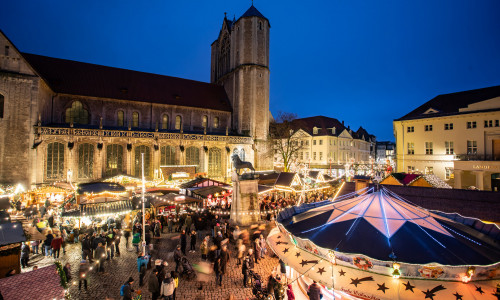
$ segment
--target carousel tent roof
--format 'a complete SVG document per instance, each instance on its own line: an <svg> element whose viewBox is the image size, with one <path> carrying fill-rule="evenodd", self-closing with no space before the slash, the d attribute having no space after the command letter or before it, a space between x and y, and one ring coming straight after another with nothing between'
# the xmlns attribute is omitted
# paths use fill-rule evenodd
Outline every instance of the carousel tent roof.
<svg viewBox="0 0 500 300"><path fill-rule="evenodd" d="M335 202L323 202L321 206L309 209L303 212L290 217L286 217L280 221L293 235L310 240L319 246L341 252L363 254L375 259L384 260L390 260L394 259L401 262L422 264L429 263L437 263L445 265L483 265L495 263L500 261L500 248L495 241L476 231L472 231L464 225L442 216L430 212L420 207L411 204L383 188L379 191L363 195L353 198Z"/></svg>
<svg viewBox="0 0 500 300"><path fill-rule="evenodd" d="M93 182L89 183L84 183L79 185L78 188L77 192L80 194L87 193L92 193L97 194L95 193L110 192L125 192L126 188L123 186L117 183L111 182Z"/></svg>

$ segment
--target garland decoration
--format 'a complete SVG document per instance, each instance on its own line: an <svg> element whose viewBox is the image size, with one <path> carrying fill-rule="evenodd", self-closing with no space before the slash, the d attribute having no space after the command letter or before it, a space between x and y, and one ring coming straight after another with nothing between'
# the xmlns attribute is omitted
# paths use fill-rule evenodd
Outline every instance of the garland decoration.
<svg viewBox="0 0 500 300"><path fill-rule="evenodd" d="M68 288L66 275L63 269L61 262L57 261L55 263L57 270L58 273L60 277L60 283L62 287L66 290Z"/></svg>

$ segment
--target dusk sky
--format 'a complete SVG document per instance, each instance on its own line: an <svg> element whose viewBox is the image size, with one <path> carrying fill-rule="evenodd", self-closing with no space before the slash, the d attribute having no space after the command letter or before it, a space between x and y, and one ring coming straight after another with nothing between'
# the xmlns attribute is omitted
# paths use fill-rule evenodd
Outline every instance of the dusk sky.
<svg viewBox="0 0 500 300"><path fill-rule="evenodd" d="M270 107L274 116L279 111L295 112L300 117L323 115L336 118L357 130L360 125L377 136L377 140L394 140L392 122L437 95L491 86L500 85L500 0L452 0L446 1L432 0L410 1L393 0L379 1L342 0L332 1L257 1L253 4L271 22L270 55L271 82ZM177 1L159 0L137 1L120 0L92 1L42 1L4 0L0 12L0 28L21 51L37 54L208 82L210 78L210 45L218 37L225 11L230 18L241 16L251 5L251 1Z"/></svg>

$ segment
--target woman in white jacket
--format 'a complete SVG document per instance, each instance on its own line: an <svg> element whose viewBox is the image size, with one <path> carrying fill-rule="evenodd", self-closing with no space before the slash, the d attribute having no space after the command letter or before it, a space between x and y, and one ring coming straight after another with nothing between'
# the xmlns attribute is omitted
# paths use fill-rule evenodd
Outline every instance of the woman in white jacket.
<svg viewBox="0 0 500 300"><path fill-rule="evenodd" d="M163 281L161 287L160 295L162 295L164 300L173 300L173 295L175 287L175 284L170 274L167 273L166 277Z"/></svg>

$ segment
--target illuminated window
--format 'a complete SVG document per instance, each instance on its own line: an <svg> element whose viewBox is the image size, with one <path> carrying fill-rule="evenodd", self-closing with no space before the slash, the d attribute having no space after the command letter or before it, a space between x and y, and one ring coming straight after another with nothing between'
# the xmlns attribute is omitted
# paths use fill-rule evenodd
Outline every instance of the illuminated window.
<svg viewBox="0 0 500 300"><path fill-rule="evenodd" d="M48 144L47 149L46 175L47 179L63 179L64 161L64 144L55 142L57 143L52 143Z"/></svg>
<svg viewBox="0 0 500 300"><path fill-rule="evenodd" d="M208 118L205 114L202 118L202 127L205 128L208 126Z"/></svg>
<svg viewBox="0 0 500 300"><path fill-rule="evenodd" d="M413 166L408 166L407 168L407 172L410 173L410 174L415 172L415 167Z"/></svg>
<svg viewBox="0 0 500 300"><path fill-rule="evenodd" d="M477 153L477 141L469 141L468 139L467 144L467 154L472 155L478 154Z"/></svg>
<svg viewBox="0 0 500 300"><path fill-rule="evenodd" d="M215 117L214 119L213 126L215 128L219 128L219 117Z"/></svg>
<svg viewBox="0 0 500 300"><path fill-rule="evenodd" d="M181 116L177 115L179 116L176 116L175 123L175 128L176 130L180 130L182 126L182 120Z"/></svg>
<svg viewBox="0 0 500 300"><path fill-rule="evenodd" d="M121 127L125 126L124 110L123 112L123 110L119 110L118 112L117 110L117 126Z"/></svg>
<svg viewBox="0 0 500 300"><path fill-rule="evenodd" d="M318 129L319 128L315 127L313 129L313 134L318 134Z"/></svg>
<svg viewBox="0 0 500 300"><path fill-rule="evenodd" d="M200 160L200 154L199 148L195 147L188 147L186 150L186 164L189 165L196 165L198 169L199 168Z"/></svg>
<svg viewBox="0 0 500 300"><path fill-rule="evenodd" d="M66 109L65 120L66 123L81 124L88 124L89 122L89 115L87 110L83 108L82 102L78 101L74 101L70 107Z"/></svg>
<svg viewBox="0 0 500 300"><path fill-rule="evenodd" d="M454 169L452 168L446 167L445 170L445 179L448 180L450 179L454 179Z"/></svg>
<svg viewBox="0 0 500 300"><path fill-rule="evenodd" d="M433 142L425 142L425 149L426 155L432 155L433 153Z"/></svg>
<svg viewBox="0 0 500 300"><path fill-rule="evenodd" d="M175 152L175 148L172 146L162 146L161 149L161 165L176 165Z"/></svg>
<svg viewBox="0 0 500 300"><path fill-rule="evenodd" d="M445 141L445 151L447 155L455 154L454 153L454 145L453 141Z"/></svg>
<svg viewBox="0 0 500 300"><path fill-rule="evenodd" d="M137 128L139 127L139 113L137 112L133 112L132 117L132 127Z"/></svg>
<svg viewBox="0 0 500 300"><path fill-rule="evenodd" d="M208 152L209 159L208 166L208 174L210 178L210 176L217 177L221 177L222 175L222 164L221 157L222 157L220 148L210 148Z"/></svg>
<svg viewBox="0 0 500 300"><path fill-rule="evenodd" d="M169 125L168 127L169 119L167 114L163 114L162 119L161 125L161 129L165 130L168 129Z"/></svg>
<svg viewBox="0 0 500 300"><path fill-rule="evenodd" d="M150 177L151 172L150 164L151 160L150 153L150 149L148 146L142 145L135 147L134 163L135 171L134 175L138 178L142 178L142 153L144 153L144 174L146 178Z"/></svg>
<svg viewBox="0 0 500 300"><path fill-rule="evenodd" d="M78 150L78 178L88 179L93 177L93 163L94 149L94 145L87 143L79 145Z"/></svg>
<svg viewBox="0 0 500 300"><path fill-rule="evenodd" d="M433 169L433 167L431 166L426 166L425 169L425 174L429 175L433 175L434 174Z"/></svg>
<svg viewBox="0 0 500 300"><path fill-rule="evenodd" d="M408 150L407 154L412 155L414 155L414 143L408 143Z"/></svg>
<svg viewBox="0 0 500 300"><path fill-rule="evenodd" d="M107 145L106 150L106 176L114 176L122 173L123 165L123 146L116 144L110 144L112 145Z"/></svg>

